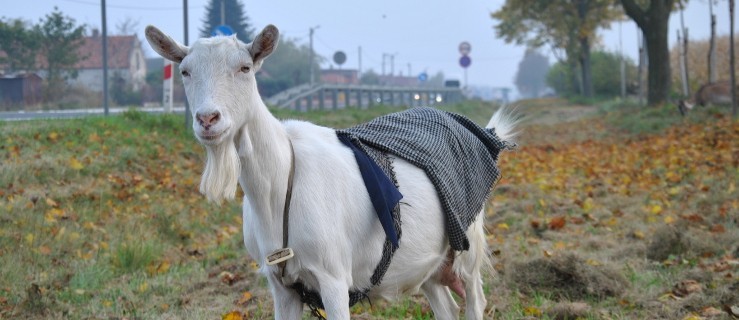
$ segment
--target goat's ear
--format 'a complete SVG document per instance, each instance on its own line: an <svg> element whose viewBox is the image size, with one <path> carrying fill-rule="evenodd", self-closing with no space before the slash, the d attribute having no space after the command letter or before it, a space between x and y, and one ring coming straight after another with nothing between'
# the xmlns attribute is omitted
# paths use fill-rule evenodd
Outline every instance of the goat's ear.
<svg viewBox="0 0 739 320"><path fill-rule="evenodd" d="M277 45L279 37L279 31L275 26L270 24L263 29L250 45L248 50L252 58L254 65L260 65L263 60L273 52Z"/></svg>
<svg viewBox="0 0 739 320"><path fill-rule="evenodd" d="M170 37L157 28L151 25L148 25L145 30L146 39L154 50L161 56L169 60L179 63L182 61L187 54L188 48L178 43Z"/></svg>

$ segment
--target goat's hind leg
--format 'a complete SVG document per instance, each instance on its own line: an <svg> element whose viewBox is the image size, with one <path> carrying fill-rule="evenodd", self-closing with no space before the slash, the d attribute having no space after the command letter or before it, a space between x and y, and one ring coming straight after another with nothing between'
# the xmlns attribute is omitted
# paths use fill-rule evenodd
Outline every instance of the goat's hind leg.
<svg viewBox="0 0 739 320"><path fill-rule="evenodd" d="M459 254L455 259L453 267L455 273L461 276L465 284L466 302L466 307L465 311L466 319L482 319L487 303L483 290L483 284L481 272L484 267L491 269L491 264L488 256L487 243L485 237L483 222L483 212L469 228L467 234L470 244L470 249Z"/></svg>
<svg viewBox="0 0 739 320"><path fill-rule="evenodd" d="M453 298L448 287L441 283L436 274L422 284L421 289L428 301L434 313L435 319L457 319L459 316L459 307Z"/></svg>
<svg viewBox="0 0 739 320"><path fill-rule="evenodd" d="M298 320L302 318L303 305L297 293L292 289L285 287L276 275L269 275L268 279L274 300L274 305L275 319L280 320Z"/></svg>

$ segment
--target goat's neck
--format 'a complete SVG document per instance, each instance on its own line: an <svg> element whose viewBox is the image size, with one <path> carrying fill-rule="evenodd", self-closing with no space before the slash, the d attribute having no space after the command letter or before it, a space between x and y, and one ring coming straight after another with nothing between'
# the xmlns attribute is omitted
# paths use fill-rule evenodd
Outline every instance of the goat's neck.
<svg viewBox="0 0 739 320"><path fill-rule="evenodd" d="M284 208L288 177L293 156L290 141L287 133L281 122L271 114L260 100L255 107L251 109L252 113L235 141L238 149L241 162L241 171L239 182L245 194L245 201L249 201L255 220L261 224L260 228L266 228L264 234L274 238L270 242L280 243L282 217Z"/></svg>

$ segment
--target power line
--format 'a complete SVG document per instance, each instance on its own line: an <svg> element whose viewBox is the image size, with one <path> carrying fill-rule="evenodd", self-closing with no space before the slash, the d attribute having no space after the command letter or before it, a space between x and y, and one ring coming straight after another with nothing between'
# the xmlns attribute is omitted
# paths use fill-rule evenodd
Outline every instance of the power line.
<svg viewBox="0 0 739 320"><path fill-rule="evenodd" d="M130 10L143 10L166 11L183 10L183 6L161 7L134 6L128 5L123 5L107 4L107 8L112 8ZM88 1L82 0L62 0L64 1L74 3L89 5L94 6L100 6L99 2ZM196 9L201 8L201 6L189 6L188 9Z"/></svg>

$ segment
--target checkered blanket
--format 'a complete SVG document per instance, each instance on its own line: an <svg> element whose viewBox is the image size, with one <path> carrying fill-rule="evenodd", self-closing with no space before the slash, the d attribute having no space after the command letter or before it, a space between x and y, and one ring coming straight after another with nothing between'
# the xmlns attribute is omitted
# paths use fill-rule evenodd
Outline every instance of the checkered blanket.
<svg viewBox="0 0 739 320"><path fill-rule="evenodd" d="M446 215L446 226L450 244L454 250L469 250L469 244L465 231L474 220L487 199L494 184L501 175L496 164L500 150L511 149L516 145L501 140L492 129L483 128L463 116L431 108L425 107L411 109L377 118L367 123L336 132L341 135L348 135L366 145L394 155L411 163L424 170L434 185Z"/></svg>

